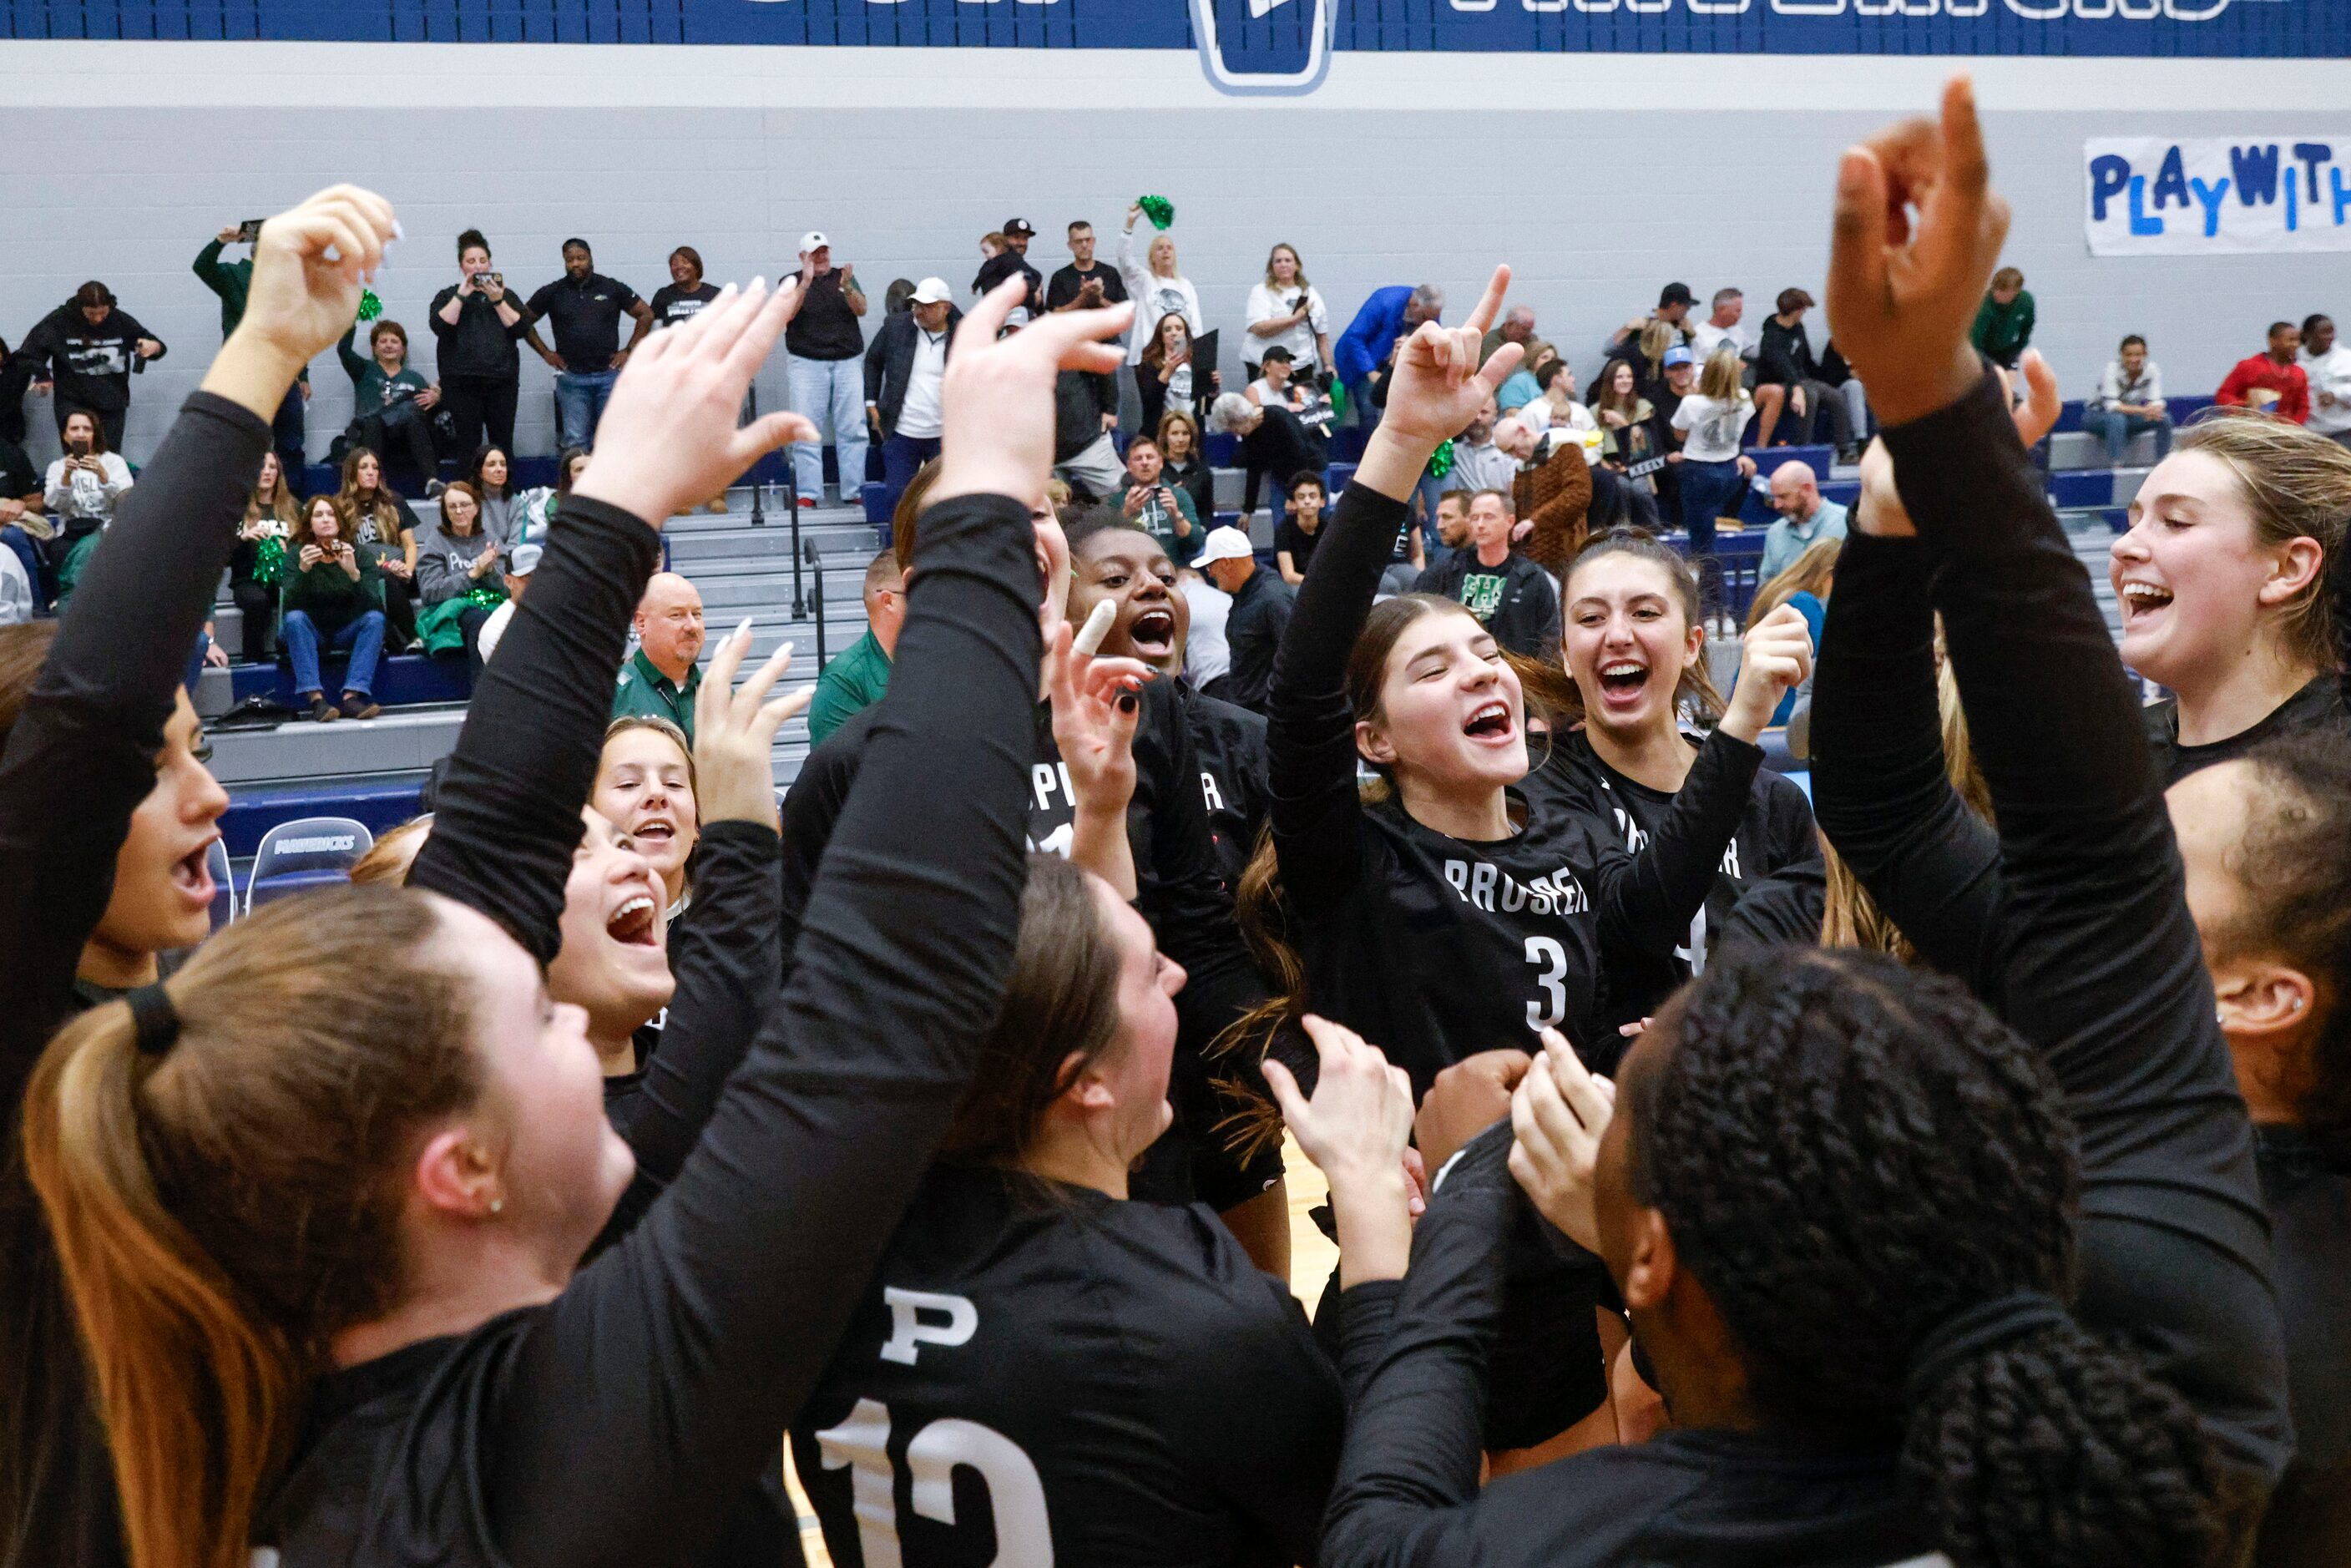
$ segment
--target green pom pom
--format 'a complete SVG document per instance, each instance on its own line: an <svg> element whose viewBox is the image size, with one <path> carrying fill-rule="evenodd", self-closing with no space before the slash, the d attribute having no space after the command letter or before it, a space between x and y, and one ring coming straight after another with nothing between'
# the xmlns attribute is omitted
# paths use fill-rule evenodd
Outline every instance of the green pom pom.
<svg viewBox="0 0 2351 1568"><path fill-rule="evenodd" d="M1454 442L1449 439L1439 444L1430 459L1428 468L1432 476L1441 480L1449 474L1453 466L1455 455Z"/></svg>
<svg viewBox="0 0 2351 1568"><path fill-rule="evenodd" d="M1163 196L1146 194L1138 197L1137 204L1155 228L1164 231L1170 227L1175 218L1175 210L1172 202Z"/></svg>
<svg viewBox="0 0 2351 1568"><path fill-rule="evenodd" d="M363 288L357 312L357 320L363 322L371 321L381 316L383 308L381 300L371 288Z"/></svg>
<svg viewBox="0 0 2351 1568"><path fill-rule="evenodd" d="M262 586L273 586L282 579L287 562L286 542L274 536L259 539L256 550L254 580Z"/></svg>

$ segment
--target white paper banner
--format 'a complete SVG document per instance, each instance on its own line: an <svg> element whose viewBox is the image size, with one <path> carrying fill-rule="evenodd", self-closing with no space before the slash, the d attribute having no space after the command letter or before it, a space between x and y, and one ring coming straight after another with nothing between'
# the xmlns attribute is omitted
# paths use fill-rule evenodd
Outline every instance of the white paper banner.
<svg viewBox="0 0 2351 1568"><path fill-rule="evenodd" d="M2090 251L2098 256L2231 254L2351 250L2351 130L2333 134L2228 139L2100 138L2085 142L2085 221Z"/></svg>

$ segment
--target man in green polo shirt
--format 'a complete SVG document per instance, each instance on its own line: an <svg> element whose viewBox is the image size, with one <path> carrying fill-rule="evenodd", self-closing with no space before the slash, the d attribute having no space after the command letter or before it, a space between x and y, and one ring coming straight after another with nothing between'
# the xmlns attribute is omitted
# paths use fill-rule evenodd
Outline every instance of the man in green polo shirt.
<svg viewBox="0 0 2351 1568"><path fill-rule="evenodd" d="M633 619L640 647L622 667L611 716L658 716L676 724L691 742L695 732L695 705L702 674L695 664L705 641L703 605L697 591L683 576L663 571L651 578Z"/></svg>
<svg viewBox="0 0 2351 1568"><path fill-rule="evenodd" d="M850 716L881 700L887 688L895 644L904 616L904 580L893 550L883 550L870 562L865 573L862 594L870 629L848 650L830 662L820 676L810 709L809 728L811 745L820 744Z"/></svg>

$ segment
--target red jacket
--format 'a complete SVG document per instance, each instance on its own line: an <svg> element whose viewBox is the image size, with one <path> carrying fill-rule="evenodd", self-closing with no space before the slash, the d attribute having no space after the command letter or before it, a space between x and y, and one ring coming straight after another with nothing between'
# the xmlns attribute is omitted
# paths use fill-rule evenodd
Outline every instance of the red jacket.
<svg viewBox="0 0 2351 1568"><path fill-rule="evenodd" d="M2252 402L2248 393L2263 388L2278 395L2272 413L2298 424L2307 423L2311 407L2307 378L2300 363L2279 364L2264 353L2244 359L2233 367L2215 394L2215 402L2223 405L2244 405Z"/></svg>

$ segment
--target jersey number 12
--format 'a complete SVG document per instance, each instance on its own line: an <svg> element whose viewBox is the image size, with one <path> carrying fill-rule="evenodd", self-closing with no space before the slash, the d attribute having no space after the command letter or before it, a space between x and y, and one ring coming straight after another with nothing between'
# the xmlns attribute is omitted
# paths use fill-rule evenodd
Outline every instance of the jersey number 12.
<svg viewBox="0 0 2351 1568"><path fill-rule="evenodd" d="M944 1417L924 1426L905 1448L914 1513L951 1527L956 1522L952 1474L958 1465L976 1470L987 1485L998 1549L989 1568L1051 1568L1054 1560L1049 1520L1040 1479L1033 1463L1019 1447L992 1428L966 1419ZM864 1568L902 1568L895 1493L897 1477L889 1452L892 1416L886 1404L862 1397L842 1423L816 1434L825 1469L851 1469L852 1505Z"/></svg>

